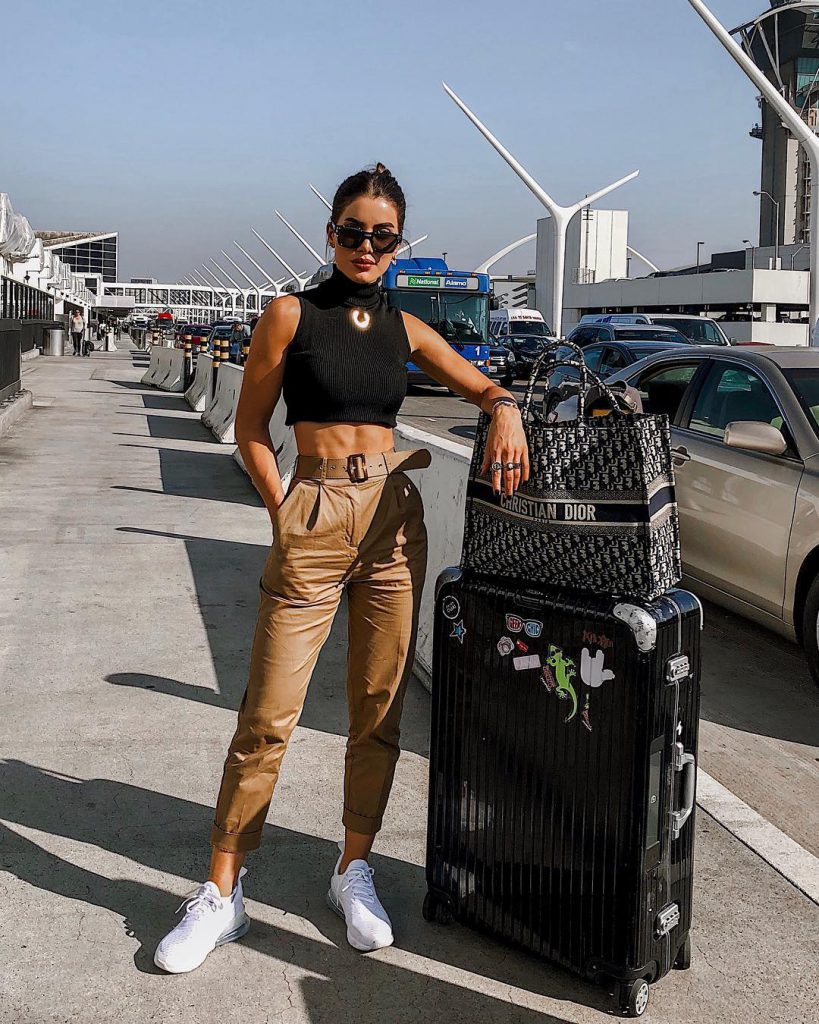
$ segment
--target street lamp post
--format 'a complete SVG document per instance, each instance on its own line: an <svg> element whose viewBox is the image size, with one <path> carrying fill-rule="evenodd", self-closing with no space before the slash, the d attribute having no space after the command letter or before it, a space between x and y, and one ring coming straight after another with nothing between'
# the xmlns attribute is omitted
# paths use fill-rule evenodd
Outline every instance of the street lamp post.
<svg viewBox="0 0 819 1024"><path fill-rule="evenodd" d="M791 262L791 271L795 271L795 261L796 257L800 252L809 247L809 243L803 243L792 253Z"/></svg>
<svg viewBox="0 0 819 1024"><path fill-rule="evenodd" d="M704 241L698 241L697 244L696 272L698 275L700 272L700 255L701 247L705 245Z"/></svg>
<svg viewBox="0 0 819 1024"><path fill-rule="evenodd" d="M753 272L755 260L755 247L751 240L745 239L742 243L750 247L751 251L750 268Z"/></svg>
<svg viewBox="0 0 819 1024"><path fill-rule="evenodd" d="M774 251L774 268L779 270L779 239L780 217L780 204L767 190L754 190L753 194L758 197L765 196L771 201L775 209L775 228Z"/></svg>

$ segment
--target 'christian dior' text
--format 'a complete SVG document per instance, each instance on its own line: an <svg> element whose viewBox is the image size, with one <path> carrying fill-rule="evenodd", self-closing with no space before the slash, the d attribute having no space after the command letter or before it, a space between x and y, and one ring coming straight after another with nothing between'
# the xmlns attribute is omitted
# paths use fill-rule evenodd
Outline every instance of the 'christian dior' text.
<svg viewBox="0 0 819 1024"><path fill-rule="evenodd" d="M596 505L586 503L552 502L535 501L518 495L513 495L504 502L504 507L510 511L534 519L585 522L596 522Z"/></svg>

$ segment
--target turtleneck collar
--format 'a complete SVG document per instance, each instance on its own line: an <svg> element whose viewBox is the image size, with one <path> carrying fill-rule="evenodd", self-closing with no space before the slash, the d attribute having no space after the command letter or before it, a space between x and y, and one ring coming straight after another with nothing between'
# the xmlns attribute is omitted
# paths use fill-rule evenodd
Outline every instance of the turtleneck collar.
<svg viewBox="0 0 819 1024"><path fill-rule="evenodd" d="M334 303L347 308L372 309L377 307L381 302L380 281L369 284L359 284L350 279L334 264L331 277L324 282L323 287Z"/></svg>

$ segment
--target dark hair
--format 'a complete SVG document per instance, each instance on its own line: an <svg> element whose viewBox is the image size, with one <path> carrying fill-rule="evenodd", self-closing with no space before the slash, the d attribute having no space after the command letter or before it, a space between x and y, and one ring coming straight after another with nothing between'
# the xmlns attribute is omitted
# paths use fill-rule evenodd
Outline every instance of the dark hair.
<svg viewBox="0 0 819 1024"><path fill-rule="evenodd" d="M337 188L332 205L331 216L334 223L338 222L345 208L356 199L362 196L370 196L374 198L384 198L395 206L397 212L399 232L403 231L406 208L406 203L403 191L395 178L385 166L379 162L373 167L362 170L346 178Z"/></svg>

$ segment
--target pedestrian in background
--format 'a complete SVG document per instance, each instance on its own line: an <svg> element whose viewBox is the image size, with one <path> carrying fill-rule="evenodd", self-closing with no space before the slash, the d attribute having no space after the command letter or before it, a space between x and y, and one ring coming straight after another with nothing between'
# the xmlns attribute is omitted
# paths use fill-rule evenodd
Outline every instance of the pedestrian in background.
<svg viewBox="0 0 819 1024"><path fill-rule="evenodd" d="M73 345L73 355L78 356L82 355L82 344L85 328L85 321L80 311L76 310L71 316L70 321L70 329Z"/></svg>

